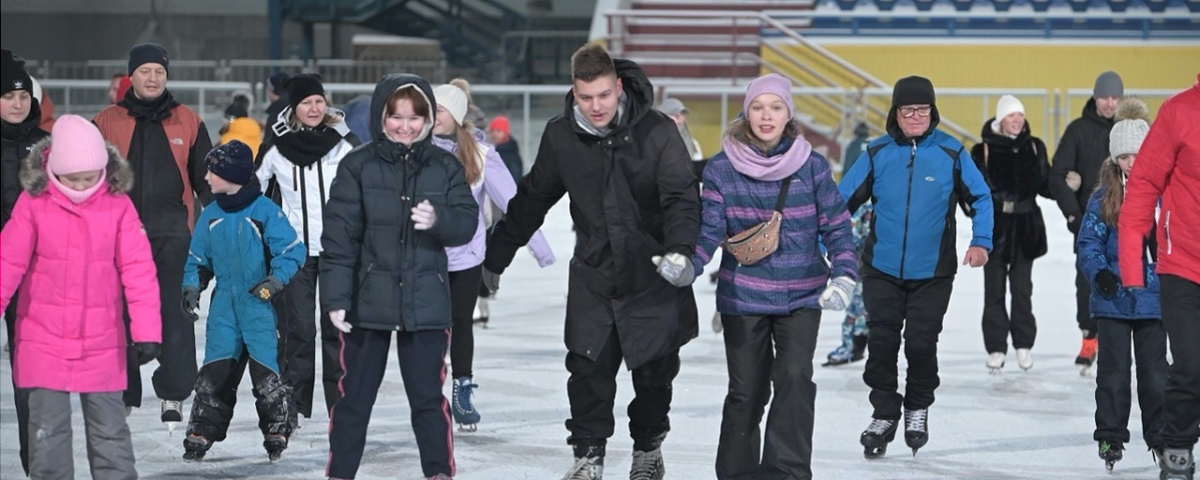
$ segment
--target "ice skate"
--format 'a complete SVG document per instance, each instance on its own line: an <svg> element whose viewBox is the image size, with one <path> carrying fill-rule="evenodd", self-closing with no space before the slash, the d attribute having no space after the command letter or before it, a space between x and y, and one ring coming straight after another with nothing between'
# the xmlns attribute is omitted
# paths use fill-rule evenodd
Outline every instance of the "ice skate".
<svg viewBox="0 0 1200 480"><path fill-rule="evenodd" d="M482 418L473 405L473 391L478 385L474 384L471 377L460 377L454 379L453 383L452 400L452 412L455 423L459 424L459 432L473 432L477 431L477 424Z"/></svg>
<svg viewBox="0 0 1200 480"><path fill-rule="evenodd" d="M449 475L440 473L436 475L428 478L427 480L454 480Z"/></svg>
<svg viewBox="0 0 1200 480"><path fill-rule="evenodd" d="M1034 362L1029 348L1017 348L1016 353L1018 362L1018 366L1027 372L1032 368Z"/></svg>
<svg viewBox="0 0 1200 480"><path fill-rule="evenodd" d="M1123 458L1123 445L1120 441L1105 440L1099 441L1099 449L1098 454L1101 459L1105 461L1106 470L1112 474L1115 464Z"/></svg>
<svg viewBox="0 0 1200 480"><path fill-rule="evenodd" d="M473 325L486 329L489 319L488 297L478 297L473 313Z"/></svg>
<svg viewBox="0 0 1200 480"><path fill-rule="evenodd" d="M868 459L873 459L881 457L886 453L888 443L894 440L896 432L898 428L898 421L892 420L872 419L871 423L865 431L860 435L860 442L864 447L864 456Z"/></svg>
<svg viewBox="0 0 1200 480"><path fill-rule="evenodd" d="M168 430L169 435L173 435L175 429L182 420L182 402L171 400L161 400L161 420Z"/></svg>
<svg viewBox="0 0 1200 480"><path fill-rule="evenodd" d="M203 460L209 448L211 448L212 443L202 436L194 434L188 434L183 442L185 450L183 455L183 459L188 462L197 462Z"/></svg>
<svg viewBox="0 0 1200 480"><path fill-rule="evenodd" d="M906 409L904 413L905 423L905 443L912 449L914 458L919 449L926 445L928 438L927 409L909 410Z"/></svg>
<svg viewBox="0 0 1200 480"><path fill-rule="evenodd" d="M665 475L665 468L660 447L650 451L634 451L630 475L630 480L662 480Z"/></svg>
<svg viewBox="0 0 1200 480"><path fill-rule="evenodd" d="M1160 473L1159 480L1194 480L1194 460L1192 454L1188 449L1178 448L1164 448L1159 458Z"/></svg>
<svg viewBox="0 0 1200 480"><path fill-rule="evenodd" d="M604 459L604 456L587 456L583 457L576 457L574 465L566 473L561 480L602 480Z"/></svg>
<svg viewBox="0 0 1200 480"><path fill-rule="evenodd" d="M287 449L288 443L288 439L286 436L278 434L266 434L264 437L263 446L267 452L270 463L275 463L279 461L282 455L283 451Z"/></svg>
<svg viewBox="0 0 1200 480"><path fill-rule="evenodd" d="M712 326L713 332L718 334L723 331L723 323L721 318L721 314L719 312L715 312L712 319Z"/></svg>
<svg viewBox="0 0 1200 480"><path fill-rule="evenodd" d="M827 356L827 361L821 365L824 367L829 367L842 365L850 363L853 359L853 354L851 350L842 345L831 351Z"/></svg>
<svg viewBox="0 0 1200 480"><path fill-rule="evenodd" d="M986 365L991 375L999 375L1005 364L1006 354L1002 352L991 352L986 361Z"/></svg>
<svg viewBox="0 0 1200 480"><path fill-rule="evenodd" d="M1094 364L1096 358L1098 345L1097 338L1083 338L1081 349L1075 361L1076 366L1079 370L1081 376L1087 376Z"/></svg>

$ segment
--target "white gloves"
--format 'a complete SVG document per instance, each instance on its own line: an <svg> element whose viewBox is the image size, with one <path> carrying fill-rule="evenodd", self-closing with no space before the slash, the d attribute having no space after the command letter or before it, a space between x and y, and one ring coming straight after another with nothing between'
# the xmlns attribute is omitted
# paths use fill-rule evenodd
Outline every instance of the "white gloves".
<svg viewBox="0 0 1200 480"><path fill-rule="evenodd" d="M339 330L344 333L349 333L352 328L351 324L345 321L346 310L335 310L328 313L332 324Z"/></svg>
<svg viewBox="0 0 1200 480"><path fill-rule="evenodd" d="M849 277L841 276L832 279L819 298L819 303L822 309L831 310L844 310L850 305L853 292L857 283Z"/></svg>
<svg viewBox="0 0 1200 480"><path fill-rule="evenodd" d="M412 214L411 219L414 223L414 228L418 230L428 230L433 227L437 219L434 208L427 199L422 202L411 209Z"/></svg>
<svg viewBox="0 0 1200 480"><path fill-rule="evenodd" d="M1068 187L1074 192L1078 191L1081 186L1081 175L1074 171L1068 171L1065 177L1065 180Z"/></svg>
<svg viewBox="0 0 1200 480"><path fill-rule="evenodd" d="M669 253L664 256L653 256L652 260L657 267L657 273L674 286L681 287L688 286L693 282L695 273L693 264L690 259L678 253Z"/></svg>
<svg viewBox="0 0 1200 480"><path fill-rule="evenodd" d="M548 251L545 256L540 256L537 250L536 250L531 246L527 246L526 248L530 255L534 257L540 268L545 268L552 265L556 262L556 258L553 254L553 252Z"/></svg>

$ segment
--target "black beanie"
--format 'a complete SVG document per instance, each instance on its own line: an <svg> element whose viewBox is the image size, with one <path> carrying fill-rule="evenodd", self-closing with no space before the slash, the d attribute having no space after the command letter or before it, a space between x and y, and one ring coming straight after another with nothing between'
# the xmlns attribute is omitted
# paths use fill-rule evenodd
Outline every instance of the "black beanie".
<svg viewBox="0 0 1200 480"><path fill-rule="evenodd" d="M134 46L129 52L128 73L131 76L137 68L146 63L156 63L162 65L164 69L169 73L169 61L167 51L160 45L153 43L145 43Z"/></svg>
<svg viewBox="0 0 1200 480"><path fill-rule="evenodd" d="M254 174L254 155L249 146L238 140L233 140L214 148L208 153L206 160L206 166L209 171L231 183L244 186L249 184Z"/></svg>
<svg viewBox="0 0 1200 480"><path fill-rule="evenodd" d="M302 73L290 76L282 82L283 87L287 90L289 104L293 111L295 111L296 106L306 98L313 95L324 95L325 91L321 81L321 76L316 73Z"/></svg>
<svg viewBox="0 0 1200 480"><path fill-rule="evenodd" d="M32 95L33 91L32 80L30 76L25 69L25 63L24 59L18 56L14 55L12 51L8 49L0 49L0 86L2 86L2 90L0 94L5 94L13 91L24 90L28 92Z"/></svg>
<svg viewBox="0 0 1200 480"><path fill-rule="evenodd" d="M927 104L932 106L935 105L935 95L934 88L930 80L926 78L918 76L911 76L899 79L893 87L892 106L897 107L907 105L920 105Z"/></svg>
<svg viewBox="0 0 1200 480"><path fill-rule="evenodd" d="M273 74L269 77L269 82L272 92L276 95L282 96L287 92L281 83L290 76L288 73L280 71Z"/></svg>

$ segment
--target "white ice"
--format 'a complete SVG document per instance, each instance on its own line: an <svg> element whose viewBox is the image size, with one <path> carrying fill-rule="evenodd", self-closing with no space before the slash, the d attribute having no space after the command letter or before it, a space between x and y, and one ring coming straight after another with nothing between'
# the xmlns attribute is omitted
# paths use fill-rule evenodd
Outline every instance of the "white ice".
<svg viewBox="0 0 1200 480"><path fill-rule="evenodd" d="M1002 375L988 375L981 335L982 270L960 268L939 348L941 384L930 412L930 442L914 457L899 437L882 460L865 461L858 438L872 415L862 378L863 362L834 368L820 368L826 353L839 343L841 312L825 312L814 362L818 390L813 460L816 479L1076 479L1155 478L1157 471L1141 438L1140 414L1135 404L1130 417L1131 443L1113 475L1106 474L1093 440L1095 375L1081 378L1073 362L1081 341L1075 320L1072 239L1055 204L1040 200L1048 226L1050 253L1034 264L1034 308L1040 324L1033 369L1021 372L1011 349ZM566 200L549 213L544 230L560 261L555 266L540 270L531 256L521 252L502 280L498 299L492 302L490 328L476 330L475 378L478 385L476 404L483 417L477 433L455 433L457 480L557 480L572 462L563 423L569 414L562 337L567 267L573 243ZM244 381L228 440L215 445L202 463L183 463L182 431L170 438L158 418L158 404L150 387L153 364L142 369L146 393L142 407L129 417L139 473L149 479L322 479L327 458L327 415L321 412L306 420L279 464L270 465L261 445L248 381ZM668 479L711 479L727 379L722 338L710 329L715 287L704 278L696 283L701 328L699 337L681 349L682 369L674 384L671 431L663 447ZM373 416L358 479L422 479L399 370L393 355ZM21 479L9 362L5 354L0 382L0 478ZM609 478L626 478L631 460L625 407L633 394L627 371L619 379L616 432L609 445L606 469ZM89 478L81 414L74 413L74 458L77 478ZM959 256L970 238L970 221L959 214ZM202 353L203 320L195 326ZM316 399L322 398L318 381Z"/></svg>

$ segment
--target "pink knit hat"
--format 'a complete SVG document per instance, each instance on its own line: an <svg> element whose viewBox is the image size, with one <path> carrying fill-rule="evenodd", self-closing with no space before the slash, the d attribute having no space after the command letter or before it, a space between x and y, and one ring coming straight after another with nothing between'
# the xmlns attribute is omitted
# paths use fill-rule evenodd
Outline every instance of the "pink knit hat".
<svg viewBox="0 0 1200 480"><path fill-rule="evenodd" d="M57 120L52 129L51 136L51 147L47 164L48 170L55 175L67 175L82 172L104 170L108 161L108 153L105 142L97 128L85 118L75 115L64 115Z"/></svg>
<svg viewBox="0 0 1200 480"><path fill-rule="evenodd" d="M795 118L795 110L791 91L792 85L791 81L779 74L771 73L757 78L748 85L743 104L743 113L747 112L751 103L757 96L768 93L774 94L780 97L785 103L788 109L788 118Z"/></svg>

